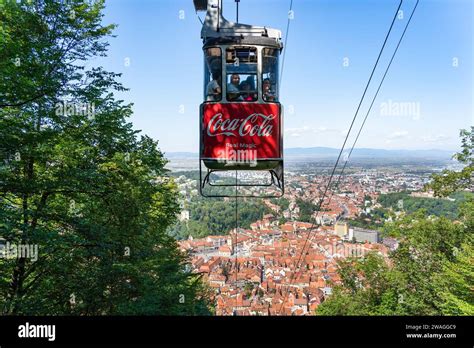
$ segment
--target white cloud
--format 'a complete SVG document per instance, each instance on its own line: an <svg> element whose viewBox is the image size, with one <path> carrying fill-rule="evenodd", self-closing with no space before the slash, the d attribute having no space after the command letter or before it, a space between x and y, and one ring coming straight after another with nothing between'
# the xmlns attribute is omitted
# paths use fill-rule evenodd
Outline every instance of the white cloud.
<svg viewBox="0 0 474 348"><path fill-rule="evenodd" d="M388 139L401 139L407 137L408 133L409 135L408 131L402 130L404 131L396 131L392 133L388 136Z"/></svg>
<svg viewBox="0 0 474 348"><path fill-rule="evenodd" d="M300 137L305 133L311 132L311 128L307 126L303 126L305 127L293 128L286 128L284 133L292 137Z"/></svg>
<svg viewBox="0 0 474 348"><path fill-rule="evenodd" d="M438 143L446 141L451 139L451 137L444 134L440 134L436 135L432 135L420 137L423 142L430 143Z"/></svg>

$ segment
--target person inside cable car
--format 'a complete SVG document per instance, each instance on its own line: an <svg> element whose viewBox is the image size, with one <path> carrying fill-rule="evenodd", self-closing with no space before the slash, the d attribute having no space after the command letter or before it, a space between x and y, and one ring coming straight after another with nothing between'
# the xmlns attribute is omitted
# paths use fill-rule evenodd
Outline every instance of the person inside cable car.
<svg viewBox="0 0 474 348"><path fill-rule="evenodd" d="M255 88L255 79L254 81L255 76L249 75L245 81L240 84L240 89L243 90L248 91L248 96L244 96L245 101L256 101L257 99L257 91Z"/></svg>
<svg viewBox="0 0 474 348"><path fill-rule="evenodd" d="M221 74L216 72L212 74L212 79L209 83L208 82L206 96L207 94L207 101L219 101L221 98Z"/></svg>
<svg viewBox="0 0 474 348"><path fill-rule="evenodd" d="M242 101L244 100L242 96L240 94L240 90L239 86L240 82L240 78L239 74L233 74L231 76L230 82L227 86L227 99L230 101Z"/></svg>
<svg viewBox="0 0 474 348"><path fill-rule="evenodd" d="M240 89L242 92L242 96L244 101L255 101L257 98L256 94L251 92L255 90L252 90L251 85L247 79L240 84Z"/></svg>
<svg viewBox="0 0 474 348"><path fill-rule="evenodd" d="M272 102L275 101L275 95L272 91L271 88L271 83L270 79L266 78L263 82L263 99L266 101Z"/></svg>
<svg viewBox="0 0 474 348"><path fill-rule="evenodd" d="M250 90L255 91L256 91L255 84L255 80L253 79L257 77L253 75L249 75L246 79L245 81L249 84L250 88Z"/></svg>

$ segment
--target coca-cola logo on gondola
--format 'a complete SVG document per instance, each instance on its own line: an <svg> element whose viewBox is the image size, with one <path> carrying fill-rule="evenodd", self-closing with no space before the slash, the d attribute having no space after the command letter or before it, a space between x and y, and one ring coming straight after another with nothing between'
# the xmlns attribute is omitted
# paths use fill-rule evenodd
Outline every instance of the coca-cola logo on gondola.
<svg viewBox="0 0 474 348"><path fill-rule="evenodd" d="M223 119L222 113L216 113L209 121L207 127L207 135L213 137L221 135L232 136L260 136L267 137L272 135L273 130L273 126L271 121L275 119L275 115L266 115L259 113L252 114L245 118Z"/></svg>

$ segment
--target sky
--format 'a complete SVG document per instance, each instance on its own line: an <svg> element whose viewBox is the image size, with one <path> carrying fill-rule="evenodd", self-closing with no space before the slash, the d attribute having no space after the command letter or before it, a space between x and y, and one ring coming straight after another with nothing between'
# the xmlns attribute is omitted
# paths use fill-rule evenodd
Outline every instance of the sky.
<svg viewBox="0 0 474 348"><path fill-rule="evenodd" d="M280 98L284 106L285 148L326 146L337 148L341 147L399 2L394 0L293 0L293 14L288 35ZM356 147L387 149L439 149L455 151L460 147L459 130L474 125L473 88L474 73L473 66L473 2L469 0L421 0L370 114ZM130 91L116 95L126 102L134 102L131 121L137 129L159 141L159 148L165 152L199 152L199 107L203 97L203 61L200 34L201 24L194 10L192 0L106 0L104 24L119 24L110 43L108 57L91 60L90 65L102 65L107 70L123 74L120 80ZM285 38L290 0L240 0L239 22L280 29ZM353 140L416 1L404 0L402 7L403 12L396 21L391 35L355 124L349 143ZM224 18L235 21L235 4L233 0L224 0ZM205 13L198 13L204 19Z"/></svg>

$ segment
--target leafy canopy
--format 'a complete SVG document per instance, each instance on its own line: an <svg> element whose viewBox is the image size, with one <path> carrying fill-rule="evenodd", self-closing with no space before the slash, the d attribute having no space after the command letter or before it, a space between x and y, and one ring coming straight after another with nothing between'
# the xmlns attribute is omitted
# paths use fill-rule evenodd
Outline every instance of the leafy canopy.
<svg viewBox="0 0 474 348"><path fill-rule="evenodd" d="M89 59L105 55L114 25L102 25L104 1L70 0L37 0L18 4L14 1L2 2L0 12L0 148L2 156L0 164L0 237L4 244L38 246L38 257L0 258L0 310L5 314L50 315L74 314L81 315L126 314L208 314L207 292L198 276L190 272L187 258L179 251L175 240L166 234L166 229L175 222L178 211L177 189L164 167L166 163L156 141L133 130L127 119L132 113L132 107L115 98L113 93L127 91L117 80L121 75L105 71L102 67L86 68Z"/></svg>

